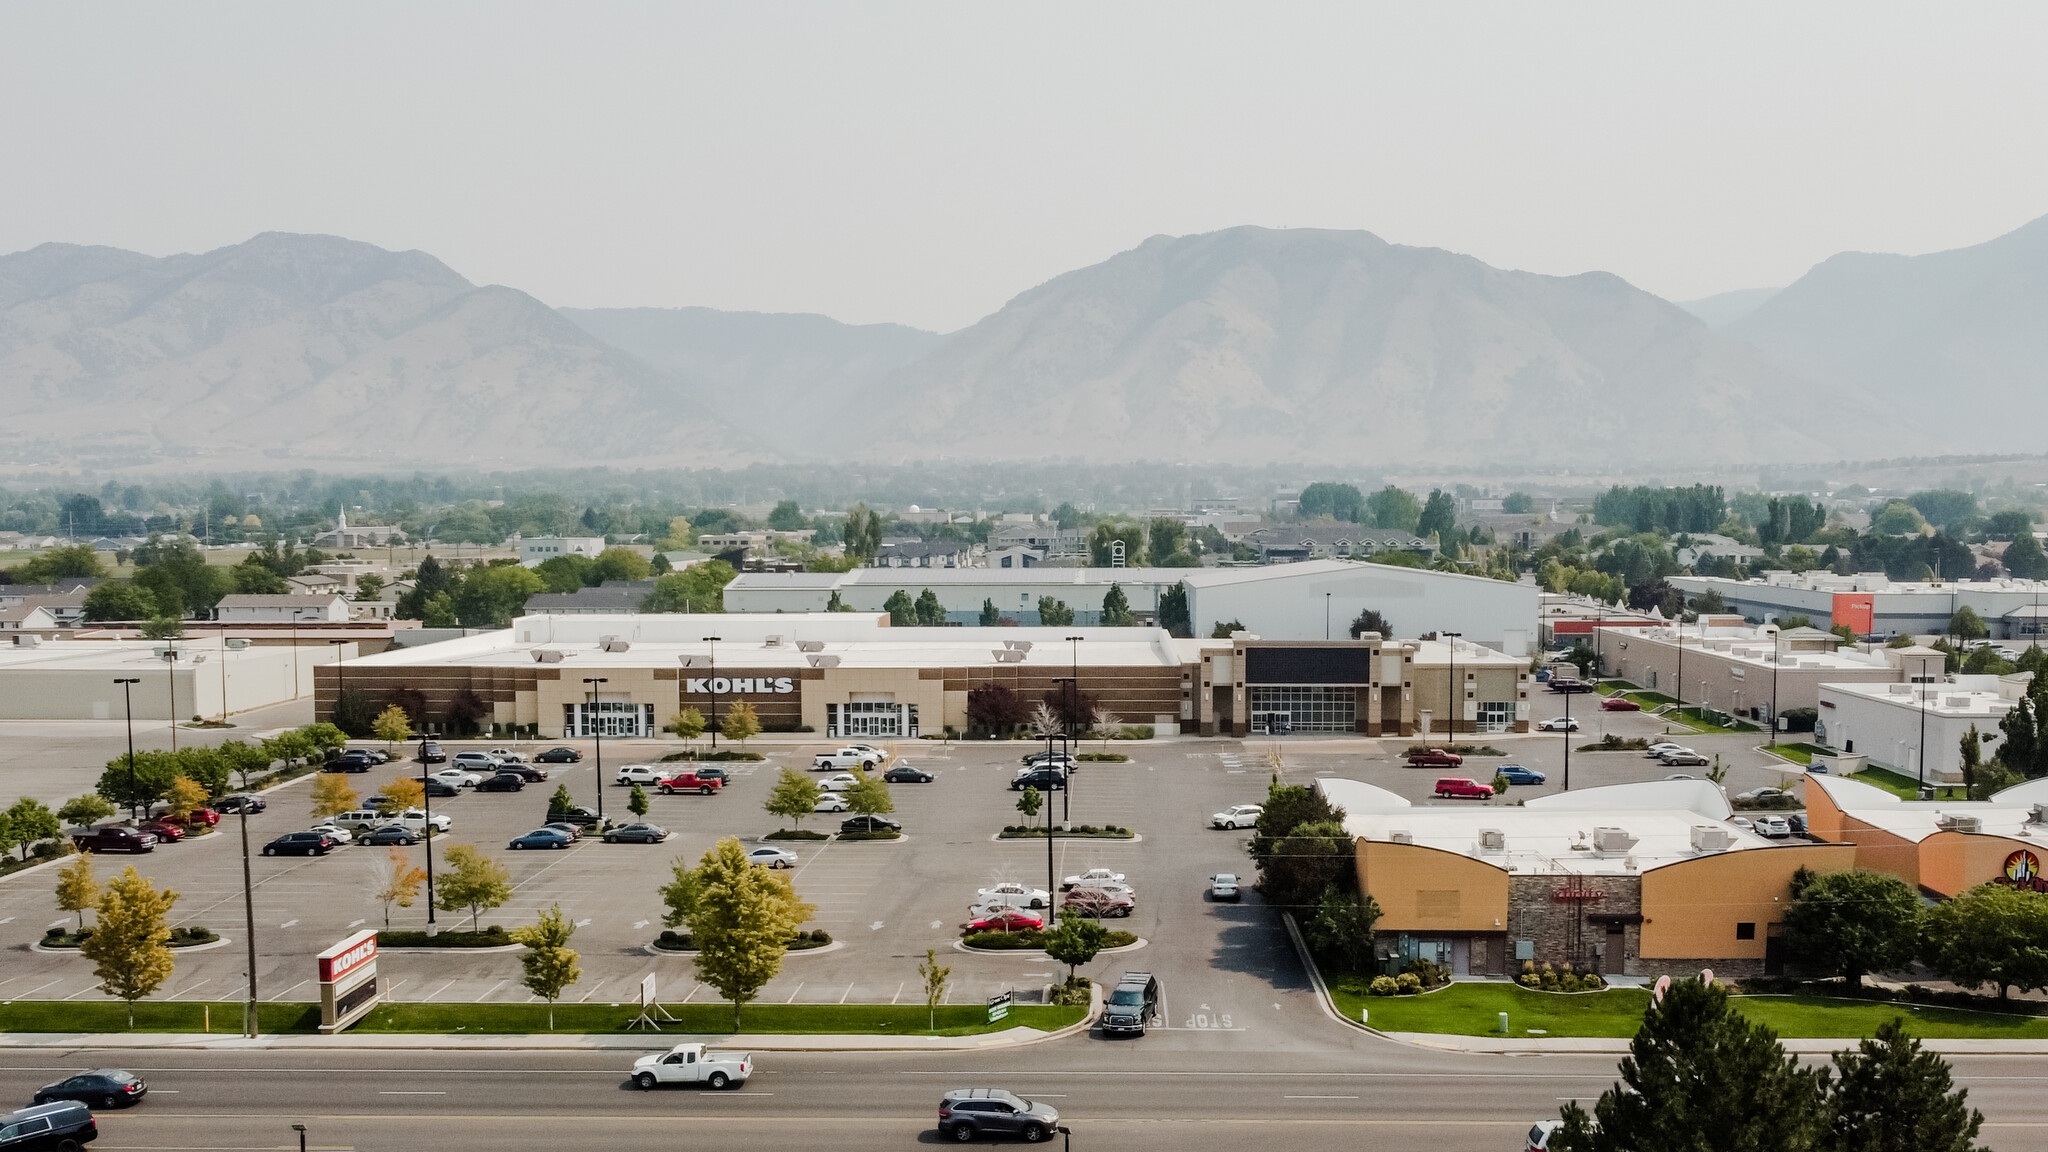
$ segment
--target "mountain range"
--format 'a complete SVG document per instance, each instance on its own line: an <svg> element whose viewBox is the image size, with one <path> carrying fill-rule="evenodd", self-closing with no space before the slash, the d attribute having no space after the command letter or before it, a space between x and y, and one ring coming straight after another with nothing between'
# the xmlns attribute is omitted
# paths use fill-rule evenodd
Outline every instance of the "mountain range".
<svg viewBox="0 0 2048 1152"><path fill-rule="evenodd" d="M213 252L162 257L54 242L0 258L0 465L115 469L181 460L216 468L293 465L463 470L575 465L729 467L756 461L1076 458L1230 463L1513 464L1754 462L2034 445L2048 429L2048 407L2027 401L2048 362L2048 218L1980 246L1926 256L1836 255L1788 287L1672 304L1605 273L1547 276L1495 268L1467 255L1389 243L1367 232L1242 227L1193 236L1161 237L1028 290L973 326L945 335L897 325L845 325L822 316L650 308L557 310L512 287L474 285L435 258L327 236L268 233ZM1981 429L1933 419L1932 398L1961 386L2001 416Z"/></svg>

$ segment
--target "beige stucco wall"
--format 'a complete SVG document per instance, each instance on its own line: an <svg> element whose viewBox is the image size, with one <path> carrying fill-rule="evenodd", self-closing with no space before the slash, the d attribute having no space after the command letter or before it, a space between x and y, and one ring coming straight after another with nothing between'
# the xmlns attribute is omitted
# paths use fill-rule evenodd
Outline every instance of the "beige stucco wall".
<svg viewBox="0 0 2048 1152"><path fill-rule="evenodd" d="M132 677L141 681L130 689L135 720L167 721L172 718L172 695L175 690L176 718L184 721L195 714L210 719L221 716L224 690L229 715L313 694L315 666L336 662L335 650L327 646L295 649L288 646L259 646L223 652L199 642L183 648L185 654L174 667L153 655L149 644L109 645L106 659L75 666L53 666L31 662L0 666L0 719L123 719L128 715L118 678ZM186 662L199 654L207 658L196 664Z"/></svg>

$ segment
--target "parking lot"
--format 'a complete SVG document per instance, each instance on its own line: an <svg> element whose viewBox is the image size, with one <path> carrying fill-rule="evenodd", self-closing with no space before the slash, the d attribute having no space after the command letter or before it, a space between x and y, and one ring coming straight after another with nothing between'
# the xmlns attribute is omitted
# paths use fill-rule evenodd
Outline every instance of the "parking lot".
<svg viewBox="0 0 2048 1152"><path fill-rule="evenodd" d="M1204 889L1212 872L1250 873L1245 833L1210 830L1209 813L1263 797L1273 747L1292 783L1330 774L1363 779L1431 804L1430 790L1440 772L1405 767L1406 740L1289 738L1278 742L1177 739L1116 746L1131 762L1082 765L1070 794L1047 796L1055 813L1070 804L1072 822L1134 827L1140 841L1055 840L1051 880L1100 865L1125 873L1138 898L1133 916L1112 923L1145 941L1136 951L1102 956L1083 972L1104 979L1130 967L1160 975L1168 1026L1190 1043L1220 1043L1251 1029L1280 1044L1313 1008L1305 976L1277 922L1248 891L1242 905L1210 903ZM1041 954L967 954L954 947L976 889L1006 879L1047 886L1047 852L1044 840L998 841L1000 828L1023 820L1007 785L1028 743L899 745L899 759L935 773L934 782L891 786L906 838L895 842L798 842L794 884L836 946L790 955L762 1002L914 1003L922 998L916 967L929 947L954 968L948 1002L977 1002L1002 990L1031 994L1064 974ZM508 867L515 897L480 922L519 926L557 902L576 925L584 976L565 998L606 1004L630 999L644 974L655 972L665 1000L702 1001L716 995L696 982L688 956L648 954L664 910L658 892L675 860L691 863L724 835L751 843L781 823L761 808L780 766L804 767L817 746L757 744L766 761L726 763L732 783L720 796L651 794L650 819L674 833L664 845L605 844L589 838L563 851L508 852L508 840L539 825L556 784L566 782L580 804L596 804L596 766L587 741L582 764L546 766L552 779L511 794L464 795L433 804L455 822L434 844L475 843ZM314 999L314 954L356 929L384 925L374 892L389 849L347 846L325 857L254 857L260 995L277 1001ZM134 857L100 857L102 877L130 864L181 893L174 920L219 931L231 944L183 953L162 997L236 999L245 982L237 818L228 816L217 834ZM98 998L89 964L73 954L30 951L47 926L72 921L54 908L52 868L0 880L0 946L9 949L0 998ZM403 1001L467 1002L527 1000L516 954L438 950L387 953L382 962L387 995ZM1564 736L1490 736L1515 761L1551 774L1546 785L1517 787L1502 803L1559 789ZM1730 791L1781 781L1750 737L1691 737L1692 746L1730 759ZM273 790L268 811L248 818L251 848L309 823L307 779ZM1667 770L1637 753L1574 754L1574 787L1661 777ZM605 776L675 746L606 742ZM1623 735L1653 735L1663 726L1649 717L1608 713L1600 722ZM364 796L414 764L397 761L347 779ZM424 928L425 904L392 911L392 928ZM628 788L605 787L605 813L625 821ZM1463 774L1486 781L1496 760L1472 759ZM440 912L443 929L468 927L467 914ZM831 832L841 817L819 814L805 826ZM424 845L402 850L422 863Z"/></svg>

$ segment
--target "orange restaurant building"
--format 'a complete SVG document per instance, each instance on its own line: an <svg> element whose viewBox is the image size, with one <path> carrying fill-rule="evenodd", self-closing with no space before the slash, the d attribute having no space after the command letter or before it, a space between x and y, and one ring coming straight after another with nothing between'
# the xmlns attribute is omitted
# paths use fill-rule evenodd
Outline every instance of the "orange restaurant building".
<svg viewBox="0 0 2048 1152"><path fill-rule="evenodd" d="M2005 789L1986 801L1907 801L1886 790L1851 779L1811 773L1805 779L1809 829L1813 836L1854 846L1857 867L1892 873L1934 898L1951 898L1985 883L2005 883L2048 892L2042 869L2048 865L2048 777Z"/></svg>
<svg viewBox="0 0 2048 1152"><path fill-rule="evenodd" d="M1822 873L1854 867L1859 849L1851 844L1782 843L1736 827L1725 794L1706 781L1656 781L1592 788L1542 797L1520 805L1418 806L1391 792L1359 781L1325 778L1316 785L1346 815L1361 886L1383 910L1374 932L1378 970L1391 974L1413 959L1432 960L1458 975L1513 975L1525 961L1569 963L1615 976L1689 975L1706 966L1732 976L1777 974L1785 963L1779 936L1793 874L1802 866Z"/></svg>

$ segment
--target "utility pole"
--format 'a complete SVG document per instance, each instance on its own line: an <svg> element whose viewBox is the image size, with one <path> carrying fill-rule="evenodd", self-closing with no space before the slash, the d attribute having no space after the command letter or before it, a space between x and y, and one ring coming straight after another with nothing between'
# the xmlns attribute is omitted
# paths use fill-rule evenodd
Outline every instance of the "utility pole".
<svg viewBox="0 0 2048 1152"><path fill-rule="evenodd" d="M252 1039L259 1035L260 1027L258 1016L257 954L253 908L253 888L247 820L249 805L246 800L238 806L245 902L245 926L248 973L248 1002L245 1014L245 1034Z"/></svg>
<svg viewBox="0 0 2048 1152"><path fill-rule="evenodd" d="M124 687L124 704L127 720L128 764L130 779L131 807L131 821L139 818L137 812L136 797L139 792L139 781L136 775L132 712L132 686L141 683L140 678L118 678L114 681Z"/></svg>
<svg viewBox="0 0 2048 1152"><path fill-rule="evenodd" d="M603 824L603 792L604 788L602 762L602 724L598 719L598 699L599 691L596 686L609 682L607 677L583 678L583 683L590 686L591 697L592 701L590 711L591 726L596 739L595 755L597 779L596 783L597 799L597 812L601 828Z"/></svg>
<svg viewBox="0 0 2048 1152"><path fill-rule="evenodd" d="M425 814L425 826L423 830L423 840L426 858L427 894L427 935L431 937L437 935L438 931L435 914L434 889L434 854L432 837L434 830L431 808L431 787L423 787L423 802ZM428 763L426 747L429 737L423 732L419 735L421 772L423 778L427 776Z"/></svg>
<svg viewBox="0 0 2048 1152"><path fill-rule="evenodd" d="M1452 631L1440 631L1439 636L1445 638L1449 651L1450 699L1448 708L1449 734L1447 745L1455 744L1456 728L1458 713L1461 709L1462 689L1455 675L1455 642L1463 633Z"/></svg>
<svg viewBox="0 0 2048 1152"><path fill-rule="evenodd" d="M722 637L708 636L701 639L709 645L708 663L711 676L707 681L707 686L710 690L710 700L711 714L707 722L711 734L711 749L716 752L719 732L717 721L718 694L715 685L715 645Z"/></svg>

